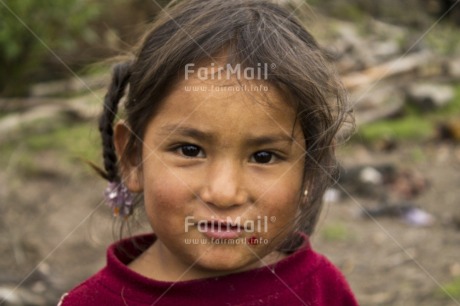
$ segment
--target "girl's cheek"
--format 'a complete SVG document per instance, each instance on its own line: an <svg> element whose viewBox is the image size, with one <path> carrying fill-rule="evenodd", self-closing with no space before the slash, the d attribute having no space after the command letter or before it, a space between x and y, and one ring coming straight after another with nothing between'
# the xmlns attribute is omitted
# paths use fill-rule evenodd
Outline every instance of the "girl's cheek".
<svg viewBox="0 0 460 306"><path fill-rule="evenodd" d="M190 209L190 203L195 197L189 182L185 181L179 174L165 167L160 167L158 169L163 171L154 171L152 175L145 180L146 186L144 193L144 197L146 210L152 215L169 218L182 214L187 213L187 209Z"/></svg>
<svg viewBox="0 0 460 306"><path fill-rule="evenodd" d="M145 208L148 219L154 232L161 233L170 233L179 231L183 231L183 216L186 203L184 203L184 199L179 193L177 189L172 190L168 184L159 184L156 188L152 188L148 194L144 193Z"/></svg>
<svg viewBox="0 0 460 306"><path fill-rule="evenodd" d="M152 210L156 211L160 213L165 211L176 210L180 208L185 204L184 202L187 192L187 188L180 182L175 183L173 182L160 181L152 184L150 190L146 191L149 195L145 200L145 206L151 206Z"/></svg>
<svg viewBox="0 0 460 306"><path fill-rule="evenodd" d="M288 181L283 184L279 184L271 188L267 191L263 197L265 200L260 201L266 206L262 209L265 211L270 211L276 218L280 218L280 221L284 219L288 219L297 212L300 184L296 184ZM285 221L289 223L289 220Z"/></svg>

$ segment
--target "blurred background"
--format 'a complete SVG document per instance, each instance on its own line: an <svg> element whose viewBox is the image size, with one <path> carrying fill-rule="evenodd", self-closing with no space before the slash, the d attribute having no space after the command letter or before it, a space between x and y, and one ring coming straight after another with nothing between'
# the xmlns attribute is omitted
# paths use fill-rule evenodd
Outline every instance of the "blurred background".
<svg viewBox="0 0 460 306"><path fill-rule="evenodd" d="M329 257L345 274L361 305L460 305L460 2L452 0L310 0L280 0L301 14L306 25L333 57L354 107L358 126L350 141L340 146L338 153L342 169L338 183L326 192L324 212L312 241L315 248ZM111 67L105 60L128 50L137 41L147 25L168 1L120 0L55 0L52 4L39 0L0 0L0 203L0 305L55 305L62 294L104 266L106 246L118 238L118 226L103 203L104 184L83 160L101 163L97 122Z"/></svg>

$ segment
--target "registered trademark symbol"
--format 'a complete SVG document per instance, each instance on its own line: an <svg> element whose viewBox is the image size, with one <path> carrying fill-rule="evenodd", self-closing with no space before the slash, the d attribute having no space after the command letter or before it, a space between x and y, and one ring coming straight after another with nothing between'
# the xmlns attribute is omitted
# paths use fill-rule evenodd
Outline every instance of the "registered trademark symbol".
<svg viewBox="0 0 460 306"><path fill-rule="evenodd" d="M274 63L273 62L270 66L273 71L276 67L276 64ZM276 218L275 217L275 219L276 219Z"/></svg>
<svg viewBox="0 0 460 306"><path fill-rule="evenodd" d="M270 219L271 222L275 222L276 221L276 217L275 216L271 216Z"/></svg>

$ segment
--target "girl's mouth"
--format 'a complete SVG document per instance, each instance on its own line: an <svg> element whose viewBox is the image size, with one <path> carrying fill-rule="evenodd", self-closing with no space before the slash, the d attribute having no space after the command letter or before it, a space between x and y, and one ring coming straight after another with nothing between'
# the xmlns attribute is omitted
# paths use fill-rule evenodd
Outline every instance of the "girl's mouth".
<svg viewBox="0 0 460 306"><path fill-rule="evenodd" d="M217 239L234 239L239 237L244 230L244 227L235 224L231 224L226 222L221 222L214 220L211 221L198 223L197 228L198 226L198 231L202 233L206 236L210 238Z"/></svg>

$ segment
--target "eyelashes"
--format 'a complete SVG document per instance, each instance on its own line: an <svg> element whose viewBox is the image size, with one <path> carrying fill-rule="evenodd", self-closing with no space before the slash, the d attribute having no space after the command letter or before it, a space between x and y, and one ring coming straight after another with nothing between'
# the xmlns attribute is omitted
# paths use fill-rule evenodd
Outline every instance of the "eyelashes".
<svg viewBox="0 0 460 306"><path fill-rule="evenodd" d="M268 151L258 151L251 156L251 161L254 161L255 163L264 164L270 164L276 161L278 157L272 152Z"/></svg>
<svg viewBox="0 0 460 306"><path fill-rule="evenodd" d="M174 147L173 150L175 153L183 157L192 159L197 158L205 158L206 155L203 149L199 146L192 144L183 144ZM261 164L271 164L284 159L280 155L276 153L269 150L263 150L253 153L248 160L252 163Z"/></svg>
<svg viewBox="0 0 460 306"><path fill-rule="evenodd" d="M198 146L190 144L185 144L179 146L175 148L176 153L185 157L190 158L203 158L206 156L205 155L202 149Z"/></svg>

